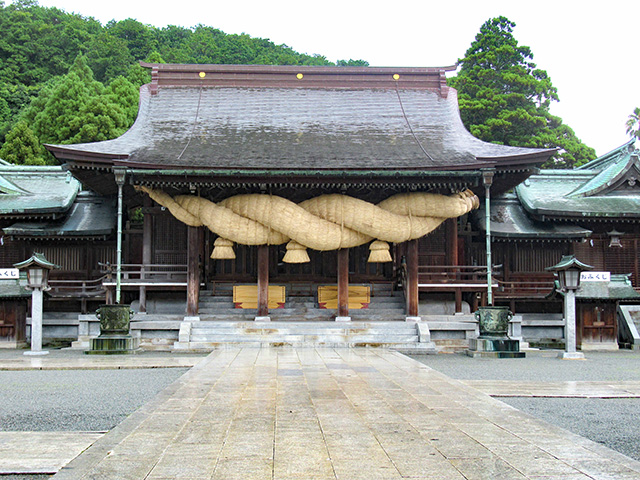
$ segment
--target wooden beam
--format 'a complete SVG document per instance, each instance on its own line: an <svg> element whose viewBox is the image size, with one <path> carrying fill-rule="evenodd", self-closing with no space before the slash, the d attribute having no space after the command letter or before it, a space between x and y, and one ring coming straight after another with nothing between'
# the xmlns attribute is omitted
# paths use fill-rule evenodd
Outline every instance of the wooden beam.
<svg viewBox="0 0 640 480"><path fill-rule="evenodd" d="M407 298L407 317L418 317L418 260L418 239L407 241L407 290L406 294Z"/></svg>
<svg viewBox="0 0 640 480"><path fill-rule="evenodd" d="M258 245L258 273L257 277L258 289L258 294L257 317L268 317L268 311L269 269L269 245Z"/></svg>
<svg viewBox="0 0 640 480"><path fill-rule="evenodd" d="M338 285L338 308L337 317L349 317L348 298L349 274L349 260L348 249L339 249L337 253Z"/></svg>
<svg viewBox="0 0 640 480"><path fill-rule="evenodd" d="M200 285L199 264L200 240L199 227L188 226L188 250L187 287L187 316L197 316L198 312L199 294Z"/></svg>

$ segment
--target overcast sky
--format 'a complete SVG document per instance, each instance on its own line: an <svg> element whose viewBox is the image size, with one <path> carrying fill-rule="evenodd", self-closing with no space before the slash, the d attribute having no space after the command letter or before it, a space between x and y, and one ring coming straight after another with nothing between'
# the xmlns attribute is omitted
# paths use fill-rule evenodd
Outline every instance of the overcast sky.
<svg viewBox="0 0 640 480"><path fill-rule="evenodd" d="M583 141L601 155L626 142L625 122L635 107L640 107L640 77L639 40L640 1L611 0L591 4L569 0L538 0L531 2L516 0L455 1L373 0L223 0L137 1L39 0L40 5L52 6L98 19L103 24L112 19L134 18L144 23L162 27L170 24L191 27L200 23L217 28L227 33L246 33L255 37L267 38L278 44L285 44L302 53L323 55L333 62L339 59L365 59L373 66L445 66L455 64L470 45L483 22L501 14L517 24L513 34L520 44L531 47L537 66L547 71L560 96L560 102L552 106L552 113L561 117Z"/></svg>

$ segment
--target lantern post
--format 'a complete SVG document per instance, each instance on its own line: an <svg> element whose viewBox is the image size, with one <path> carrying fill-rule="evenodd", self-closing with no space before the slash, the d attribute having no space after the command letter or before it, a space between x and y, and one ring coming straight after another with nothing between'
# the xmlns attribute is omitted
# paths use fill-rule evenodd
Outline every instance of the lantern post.
<svg viewBox="0 0 640 480"><path fill-rule="evenodd" d="M49 290L48 283L49 272L58 266L48 261L42 253L34 253L31 258L13 265L17 268L26 270L27 276L27 286L32 292L31 333L31 350L24 352L24 355L47 355L49 352L42 349L43 311L43 292Z"/></svg>
<svg viewBox="0 0 640 480"><path fill-rule="evenodd" d="M557 276L559 285L558 291L564 293L565 342L565 351L558 355L563 359L584 359L584 353L576 351L576 314L575 299L576 291L580 285L580 280L581 272L593 269L593 267L585 264L576 259L575 255L563 256L559 263L545 270L554 272Z"/></svg>

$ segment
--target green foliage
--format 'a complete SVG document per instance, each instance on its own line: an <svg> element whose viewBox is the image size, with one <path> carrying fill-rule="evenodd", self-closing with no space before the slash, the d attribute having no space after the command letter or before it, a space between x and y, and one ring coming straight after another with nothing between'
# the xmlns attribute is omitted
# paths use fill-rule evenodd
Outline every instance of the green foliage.
<svg viewBox="0 0 640 480"><path fill-rule="evenodd" d="M106 89L102 83L95 80L84 56L78 56L68 74L49 91L43 107L33 118L33 131L43 143L79 143L99 141L114 138L125 132L135 119L138 98L137 89L123 77L117 77Z"/></svg>
<svg viewBox="0 0 640 480"><path fill-rule="evenodd" d="M112 21L106 24L106 32L115 37L122 39L126 44L130 53L135 60L141 60L149 55L152 51L157 50L157 41L155 33L155 28L151 26L145 25L134 19L129 18L118 22Z"/></svg>
<svg viewBox="0 0 640 480"><path fill-rule="evenodd" d="M7 136L5 142L0 150L0 158L6 161L14 164L35 165L46 165L44 153L37 138L25 121L18 122Z"/></svg>
<svg viewBox="0 0 640 480"><path fill-rule="evenodd" d="M19 83L28 86L33 86L45 81L54 76L64 74L68 69L76 56L90 38L101 31L102 27L97 21L66 13L56 8L38 7L37 2L23 0L4 7L0 7L0 74L0 82Z"/></svg>
<svg viewBox="0 0 640 480"><path fill-rule="evenodd" d="M365 67L369 66L369 62L366 61L361 59L357 60L351 59L347 60L338 60L336 63L337 66L349 66L347 67L356 66L361 66Z"/></svg>
<svg viewBox="0 0 640 480"><path fill-rule="evenodd" d="M545 167L572 168L595 158L595 151L583 144L575 135L572 129L562 123L561 119L550 114L549 108L552 101L558 101L557 92L546 71L539 69L533 61L533 55L529 47L519 45L512 33L515 24L503 16L489 20L483 24L463 59L459 60L461 67L457 76L450 79L449 84L458 90L461 117L468 130L476 137L489 142L514 146L548 148L558 147L559 151Z"/></svg>
<svg viewBox="0 0 640 480"><path fill-rule="evenodd" d="M103 83L107 83L112 79L119 75L126 75L134 62L134 59L127 46L127 41L104 32L103 32L93 37L88 43L87 53L87 62L97 80Z"/></svg>
<svg viewBox="0 0 640 480"><path fill-rule="evenodd" d="M625 133L629 134L633 138L640 139L640 108L636 107L633 112L629 117L626 123L627 128Z"/></svg>

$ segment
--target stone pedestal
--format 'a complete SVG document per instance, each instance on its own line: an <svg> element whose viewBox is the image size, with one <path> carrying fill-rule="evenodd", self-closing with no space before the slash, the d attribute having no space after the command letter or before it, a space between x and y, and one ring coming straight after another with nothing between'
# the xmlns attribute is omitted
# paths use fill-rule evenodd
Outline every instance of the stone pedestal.
<svg viewBox="0 0 640 480"><path fill-rule="evenodd" d="M468 356L475 357L512 358L525 358L525 353L520 351L520 343L518 339L510 338L507 336L509 324L513 316L507 307L480 307L474 314L476 319L479 323L480 337L469 339L469 349L465 352Z"/></svg>
<svg viewBox="0 0 640 480"><path fill-rule="evenodd" d="M87 354L126 354L135 353L138 347L138 341L130 335L103 335L91 340L91 349L85 352Z"/></svg>
<svg viewBox="0 0 640 480"><path fill-rule="evenodd" d="M469 349L465 352L468 356L475 357L513 358L525 358L525 353L519 351L519 340L500 337L480 337L478 338L469 340Z"/></svg>
<svg viewBox="0 0 640 480"><path fill-rule="evenodd" d="M133 313L129 305L117 305L103 305L96 311L96 315L100 320L100 334L97 338L91 339L90 349L84 353L88 354L127 354L134 353L138 348L139 339L132 337L129 333L130 317Z"/></svg>

